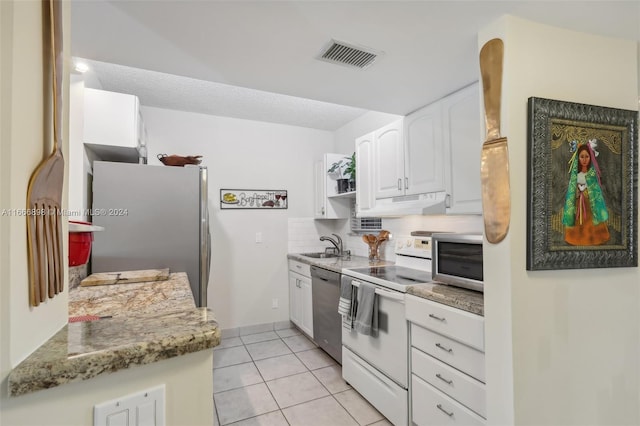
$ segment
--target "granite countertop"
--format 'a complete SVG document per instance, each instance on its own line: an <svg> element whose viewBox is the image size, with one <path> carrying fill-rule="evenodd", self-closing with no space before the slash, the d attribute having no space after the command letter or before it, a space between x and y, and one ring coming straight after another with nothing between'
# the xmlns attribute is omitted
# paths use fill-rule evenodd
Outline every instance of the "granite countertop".
<svg viewBox="0 0 640 426"><path fill-rule="evenodd" d="M431 283L412 285L407 287L407 293L419 297L440 303L472 313L477 315L484 316L484 300L482 292L475 291L446 285L433 282Z"/></svg>
<svg viewBox="0 0 640 426"><path fill-rule="evenodd" d="M92 286L84 287L80 286L69 291L69 316L95 315L102 316L110 315L114 317L136 315L148 312L170 312L179 310L192 309L196 307L188 279L187 274L183 272L169 274L169 280L135 283Z"/></svg>
<svg viewBox="0 0 640 426"><path fill-rule="evenodd" d="M382 260L374 263L370 263L368 257L356 256L327 258L313 258L294 253L289 253L286 257L311 265L316 266L336 272L342 273L342 269L356 268L358 267L390 265L395 263Z"/></svg>
<svg viewBox="0 0 640 426"><path fill-rule="evenodd" d="M483 293L456 287L435 283L429 283L412 285L407 287L407 293L419 297L427 299L463 310L475 314L484 316L484 304ZM369 262L368 258L359 256L352 256L349 258L334 258L322 259L312 258L298 254L291 253L286 257L308 264L317 266L337 272L341 273L343 269L371 266L376 266L393 265L395 262L384 261L380 261L373 264Z"/></svg>
<svg viewBox="0 0 640 426"><path fill-rule="evenodd" d="M165 281L77 288L70 291L69 315L109 315L113 317L94 321L69 323L10 372L8 383L10 396L16 396L69 383L88 379L137 365L142 365L214 347L220 343L220 329L212 311L206 308L196 308L185 273L176 273Z"/></svg>

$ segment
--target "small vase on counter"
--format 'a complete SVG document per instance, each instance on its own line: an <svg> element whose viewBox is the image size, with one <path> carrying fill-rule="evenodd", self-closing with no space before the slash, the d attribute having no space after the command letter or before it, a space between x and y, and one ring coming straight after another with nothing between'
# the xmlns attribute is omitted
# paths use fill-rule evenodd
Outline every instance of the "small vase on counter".
<svg viewBox="0 0 640 426"><path fill-rule="evenodd" d="M363 241L368 245L369 249L369 263L377 262L381 260L379 250L380 246L383 242L388 240L390 235L389 231L383 230L376 236L372 234L363 235Z"/></svg>

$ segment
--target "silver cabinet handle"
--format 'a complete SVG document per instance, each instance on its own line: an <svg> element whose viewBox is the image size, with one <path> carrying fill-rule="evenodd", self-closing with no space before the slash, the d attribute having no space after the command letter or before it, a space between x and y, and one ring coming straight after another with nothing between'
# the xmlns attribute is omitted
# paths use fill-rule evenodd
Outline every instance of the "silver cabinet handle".
<svg viewBox="0 0 640 426"><path fill-rule="evenodd" d="M325 215L325 207L322 207L321 210L321 215Z"/></svg>
<svg viewBox="0 0 640 426"><path fill-rule="evenodd" d="M432 314L427 315L431 318L435 319L442 322L446 321L447 320L443 317L439 317L433 314Z"/></svg>
<svg viewBox="0 0 640 426"><path fill-rule="evenodd" d="M447 352L451 353L454 351L450 348L447 348L443 346L439 343L436 343L435 346Z"/></svg>
<svg viewBox="0 0 640 426"><path fill-rule="evenodd" d="M398 180L398 190L402 190L402 180L400 177Z"/></svg>
<svg viewBox="0 0 640 426"><path fill-rule="evenodd" d="M453 381L452 380L448 380L444 378L438 373L436 375L437 379L438 378L444 382L450 385L452 385Z"/></svg>
<svg viewBox="0 0 640 426"><path fill-rule="evenodd" d="M437 404L437 408L441 411L448 415L450 417L452 417L454 413L452 412L448 412L444 409L443 409L441 404Z"/></svg>
<svg viewBox="0 0 640 426"><path fill-rule="evenodd" d="M408 178L409 177L405 177L405 190L408 190L409 189Z"/></svg>

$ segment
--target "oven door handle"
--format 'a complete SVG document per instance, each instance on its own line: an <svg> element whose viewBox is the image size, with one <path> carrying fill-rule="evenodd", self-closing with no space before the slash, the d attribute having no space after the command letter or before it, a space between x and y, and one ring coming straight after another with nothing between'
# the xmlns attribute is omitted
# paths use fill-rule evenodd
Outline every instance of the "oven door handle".
<svg viewBox="0 0 640 426"><path fill-rule="evenodd" d="M376 286L375 293L380 296L404 303L405 299L404 294L399 292L387 290L383 290ZM355 280L351 280L351 285L358 287L360 286L360 282Z"/></svg>

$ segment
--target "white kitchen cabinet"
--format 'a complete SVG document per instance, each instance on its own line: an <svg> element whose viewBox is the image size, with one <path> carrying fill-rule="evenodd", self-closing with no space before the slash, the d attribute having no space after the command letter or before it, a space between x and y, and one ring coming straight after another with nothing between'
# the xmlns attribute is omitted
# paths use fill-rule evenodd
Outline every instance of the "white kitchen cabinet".
<svg viewBox="0 0 640 426"><path fill-rule="evenodd" d="M374 152L373 158L374 162L373 173L375 197L377 199L404 195L405 166L404 163L404 148L402 120L398 120L374 132L374 138L373 142ZM360 167L361 162L357 160L356 164Z"/></svg>
<svg viewBox="0 0 640 426"><path fill-rule="evenodd" d="M356 182L357 186L356 197L356 215L359 217L366 217L369 211L375 207L374 169L374 145L375 133L372 132L355 140L356 164Z"/></svg>
<svg viewBox="0 0 640 426"><path fill-rule="evenodd" d="M405 195L420 194L445 191L444 171L445 167L444 156L444 143L442 131L442 109L440 101L420 109L406 116L404 120L405 158Z"/></svg>
<svg viewBox="0 0 640 426"><path fill-rule="evenodd" d="M482 141L482 126L480 118L479 87L477 82L442 99L424 107L389 125L356 139L357 182L358 186L356 213L358 217L380 214L388 215L395 208L406 208L400 197L396 206L389 199L397 197L420 195L421 199L435 204L439 199L445 199L448 214L481 214L480 163L480 153ZM441 214L445 212L444 207L433 209L432 213Z"/></svg>
<svg viewBox="0 0 640 426"><path fill-rule="evenodd" d="M310 270L310 266L294 260L289 260L289 297L290 319L294 324L310 337L313 338L313 321L312 298L312 291Z"/></svg>
<svg viewBox="0 0 640 426"><path fill-rule="evenodd" d="M421 109L409 115L403 119L390 124L375 132L375 193L376 199L444 191L444 183L443 146L440 105L436 103Z"/></svg>
<svg viewBox="0 0 640 426"><path fill-rule="evenodd" d="M413 423L417 425L450 424L454 425L485 424L486 412L485 360L484 351L484 317L411 295L406 295L406 315L410 330L410 373L411 415Z"/></svg>
<svg viewBox="0 0 640 426"><path fill-rule="evenodd" d="M483 126L480 115L480 93L479 83L475 83L442 99L443 127L445 154L443 163L448 166L445 175L447 198L447 213L456 214L482 214L480 174L480 158L483 139L482 132Z"/></svg>
<svg viewBox="0 0 640 426"><path fill-rule="evenodd" d="M86 88L84 92L83 125L83 143L98 155L100 159L112 161L137 162L142 152L146 157L146 130L140 110L139 99L133 95Z"/></svg>
<svg viewBox="0 0 640 426"><path fill-rule="evenodd" d="M314 163L314 217L317 219L345 219L350 217L351 200L356 196L356 192L338 194L337 181L331 178L327 172L333 163L349 157L348 155L342 154L327 153L319 160Z"/></svg>

